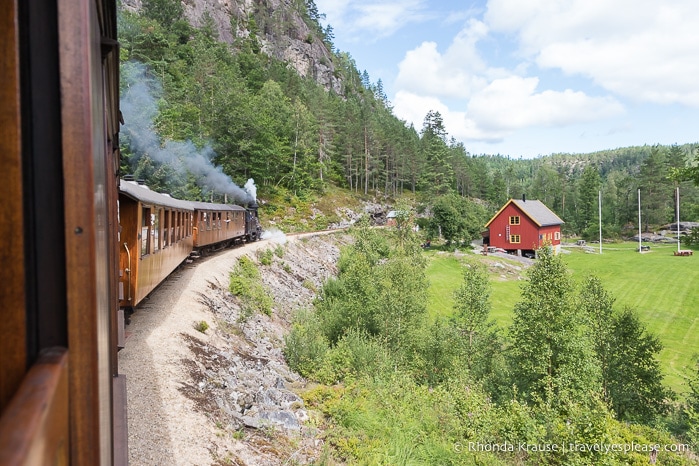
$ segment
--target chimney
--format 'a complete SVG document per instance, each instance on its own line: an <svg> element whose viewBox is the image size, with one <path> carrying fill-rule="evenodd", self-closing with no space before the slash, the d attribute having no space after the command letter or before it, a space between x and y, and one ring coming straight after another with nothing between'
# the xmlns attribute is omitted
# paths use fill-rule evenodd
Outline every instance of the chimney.
<svg viewBox="0 0 699 466"><path fill-rule="evenodd" d="M522 201L525 202L526 202L526 196L523 192L522 197Z"/></svg>

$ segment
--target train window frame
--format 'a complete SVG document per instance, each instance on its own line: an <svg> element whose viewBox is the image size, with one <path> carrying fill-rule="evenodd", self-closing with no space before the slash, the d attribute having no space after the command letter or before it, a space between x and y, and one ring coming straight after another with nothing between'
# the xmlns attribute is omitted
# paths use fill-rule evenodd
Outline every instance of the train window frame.
<svg viewBox="0 0 699 466"><path fill-rule="evenodd" d="M175 243L175 230L173 222L174 221L175 213L173 210L168 210L168 214L167 214L169 219L168 222L169 232L168 245L170 246Z"/></svg>
<svg viewBox="0 0 699 466"><path fill-rule="evenodd" d="M163 213L163 229L162 248L164 249L168 247L170 243L169 235L170 221L170 210L165 209Z"/></svg>
<svg viewBox="0 0 699 466"><path fill-rule="evenodd" d="M151 208L148 206L142 206L141 212L142 216L141 221L141 257L149 256L150 252L150 226Z"/></svg>
<svg viewBox="0 0 699 466"><path fill-rule="evenodd" d="M152 252L155 253L160 252L162 244L161 241L162 241L161 228L162 224L161 220L162 208L156 208L156 213L151 215L152 231L153 229L152 240L153 238L152 247Z"/></svg>

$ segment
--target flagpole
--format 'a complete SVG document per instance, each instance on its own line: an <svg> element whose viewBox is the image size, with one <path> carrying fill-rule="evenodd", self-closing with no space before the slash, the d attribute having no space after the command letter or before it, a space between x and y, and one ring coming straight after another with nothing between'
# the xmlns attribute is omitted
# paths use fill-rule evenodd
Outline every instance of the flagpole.
<svg viewBox="0 0 699 466"><path fill-rule="evenodd" d="M639 187L638 192L638 224L639 236L638 234L639 240L639 252L641 252L642 251L641 246L641 191Z"/></svg>
<svg viewBox="0 0 699 466"><path fill-rule="evenodd" d="M677 241L678 253L681 249L680 244L680 212L679 191L679 187L676 187L676 205L677 227Z"/></svg>
<svg viewBox="0 0 699 466"><path fill-rule="evenodd" d="M602 254L602 203L601 189L598 193L599 199L598 198L599 210L599 253Z"/></svg>

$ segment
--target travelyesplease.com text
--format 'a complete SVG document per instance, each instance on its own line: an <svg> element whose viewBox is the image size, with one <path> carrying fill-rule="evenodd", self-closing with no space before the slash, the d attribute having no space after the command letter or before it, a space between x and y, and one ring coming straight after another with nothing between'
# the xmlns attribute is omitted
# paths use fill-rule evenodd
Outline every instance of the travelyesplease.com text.
<svg viewBox="0 0 699 466"><path fill-rule="evenodd" d="M690 450L690 446L686 444L645 444L632 442L623 444L608 443L564 443L560 444L552 443L528 443L524 442L514 443L506 442L500 443L458 442L454 444L454 451L458 453L467 452L528 452L532 453L539 452L547 452L560 453L573 452L618 453L628 453L632 452L641 453L649 453L654 451L679 452L685 452Z"/></svg>

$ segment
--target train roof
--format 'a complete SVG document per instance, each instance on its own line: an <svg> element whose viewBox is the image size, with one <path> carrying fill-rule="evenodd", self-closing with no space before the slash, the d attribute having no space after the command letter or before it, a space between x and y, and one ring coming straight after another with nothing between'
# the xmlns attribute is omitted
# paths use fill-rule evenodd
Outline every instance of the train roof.
<svg viewBox="0 0 699 466"><path fill-rule="evenodd" d="M193 208L196 210L219 211L245 211L246 209L238 205L228 204L220 204L192 201Z"/></svg>
<svg viewBox="0 0 699 466"><path fill-rule="evenodd" d="M119 188L121 193L135 200L145 203L186 210L194 210L193 202L176 199L168 195L155 192L146 187L135 182L120 180L120 184Z"/></svg>

